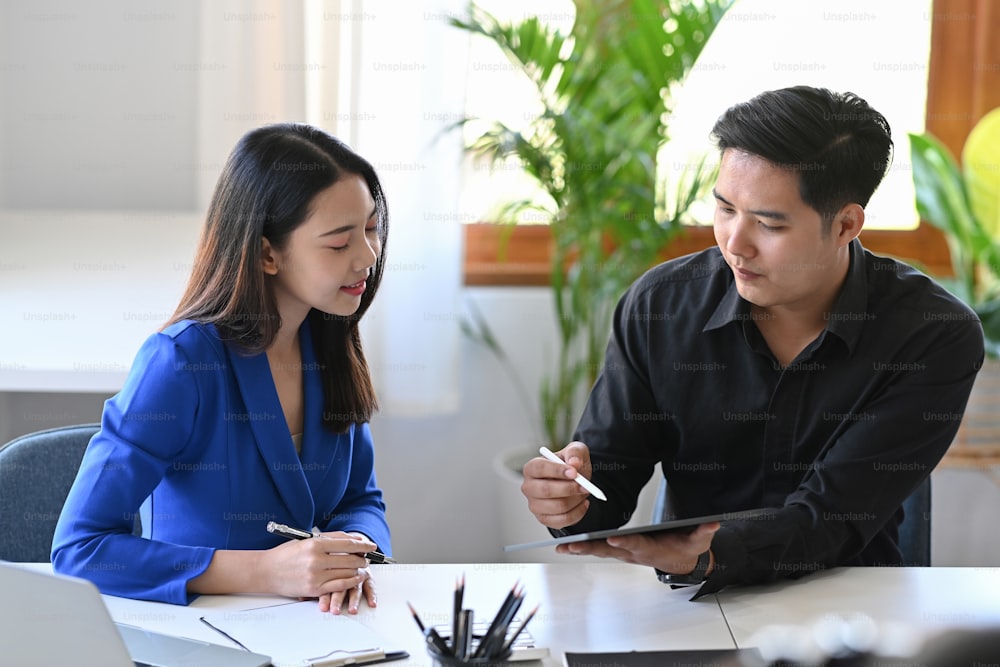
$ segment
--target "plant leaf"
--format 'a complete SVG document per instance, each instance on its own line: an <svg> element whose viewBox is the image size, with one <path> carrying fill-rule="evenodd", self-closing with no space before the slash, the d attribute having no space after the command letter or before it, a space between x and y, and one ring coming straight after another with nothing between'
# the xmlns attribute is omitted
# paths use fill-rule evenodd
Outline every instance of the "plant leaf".
<svg viewBox="0 0 1000 667"><path fill-rule="evenodd" d="M944 231L949 243L955 273L962 286L961 298L969 302L974 302L975 258L982 250L979 240L984 236L976 223L968 204L959 168L947 148L931 135L910 133L910 142L917 210L921 218Z"/></svg>

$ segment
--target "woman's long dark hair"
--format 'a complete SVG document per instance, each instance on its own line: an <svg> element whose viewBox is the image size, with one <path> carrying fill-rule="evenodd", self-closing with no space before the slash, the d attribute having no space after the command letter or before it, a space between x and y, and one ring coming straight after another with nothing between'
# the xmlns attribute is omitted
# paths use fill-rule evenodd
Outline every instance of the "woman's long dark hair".
<svg viewBox="0 0 1000 667"><path fill-rule="evenodd" d="M291 233L305 220L314 197L348 174L363 177L374 201L378 235L382 248L370 273L357 312L345 317L312 310L308 317L324 387L323 423L334 432L345 432L351 424L364 424L379 407L360 339L358 324L375 296L384 270L388 228L388 212L382 188L373 167L339 140L314 127L302 124L277 124L258 128L243 136L228 159L214 191L189 281L179 304L167 325L188 319L214 324L223 339L249 353L259 353L272 343L281 325L272 289L262 267L262 239L266 237L273 247L283 249Z"/></svg>

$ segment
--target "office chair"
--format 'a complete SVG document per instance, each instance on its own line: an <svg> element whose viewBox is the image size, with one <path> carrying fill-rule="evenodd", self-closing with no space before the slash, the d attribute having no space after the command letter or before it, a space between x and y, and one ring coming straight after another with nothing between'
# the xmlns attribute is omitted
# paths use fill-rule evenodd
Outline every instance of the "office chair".
<svg viewBox="0 0 1000 667"><path fill-rule="evenodd" d="M904 518L899 527L898 543L902 554L902 566L922 566L926 567L931 565L931 480L928 476L903 503ZM669 516L671 512L670 493L665 479L661 479L654 505L651 522L656 523L675 517Z"/></svg>
<svg viewBox="0 0 1000 667"><path fill-rule="evenodd" d="M931 478L928 476L903 503L904 518L899 527L898 543L903 557L902 566L922 566L926 567L931 565Z"/></svg>
<svg viewBox="0 0 1000 667"><path fill-rule="evenodd" d="M49 429L27 434L14 439L0 448L0 559L18 562L49 562L53 533L63 505L79 468L84 452L91 438L99 429L99 424L86 424Z"/></svg>

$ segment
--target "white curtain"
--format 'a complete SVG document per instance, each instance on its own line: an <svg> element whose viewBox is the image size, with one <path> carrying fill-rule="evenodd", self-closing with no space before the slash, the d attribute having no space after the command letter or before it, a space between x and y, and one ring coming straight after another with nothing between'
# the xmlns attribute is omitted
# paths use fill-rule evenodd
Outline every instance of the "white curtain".
<svg viewBox="0 0 1000 667"><path fill-rule="evenodd" d="M198 202L200 210L206 210L217 179L226 158L242 135L250 129L270 123L305 120L306 81L302 73L306 64L303 45L305 20L302 2L279 0L218 0L200 2L200 26L199 53L195 62L183 64L197 69L198 75L197 141L199 162L196 166Z"/></svg>
<svg viewBox="0 0 1000 667"><path fill-rule="evenodd" d="M446 24L447 16L461 14L465 1L406 3L363 2L359 0L225 0L202 3L198 144L203 169L199 171L199 204L206 207L223 159L246 130L266 123L299 120L319 125L345 141L375 166L386 194L391 220L386 269L381 290L362 326L366 350L385 415L405 416L451 413L458 409L458 301L461 278L461 215L457 213L462 133L442 131L463 115L467 36Z"/></svg>
<svg viewBox="0 0 1000 667"><path fill-rule="evenodd" d="M441 133L463 114L467 37L446 24L446 16L459 14L465 3L453 0L413 3L357 2L341 2L342 21L350 21L353 38L342 40L341 63L351 85L342 85L337 119L346 141L373 163L383 183L391 218L386 270L381 290L362 328L384 414L409 416L455 412L458 406L459 294L461 283L461 216L457 211L461 155L461 132Z"/></svg>

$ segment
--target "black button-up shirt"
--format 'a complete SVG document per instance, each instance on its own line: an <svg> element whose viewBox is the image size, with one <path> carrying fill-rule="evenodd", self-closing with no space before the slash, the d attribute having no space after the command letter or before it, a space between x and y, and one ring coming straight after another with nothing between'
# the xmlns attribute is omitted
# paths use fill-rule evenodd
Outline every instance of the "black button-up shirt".
<svg viewBox="0 0 1000 667"><path fill-rule="evenodd" d="M823 332L786 368L777 363L756 326L750 306L737 292L732 274L717 247L652 268L631 287L617 307L604 370L593 388L575 437L591 447L594 482L610 496L607 503L593 501L587 515L569 533L622 525L634 511L638 493L659 462L672 496L675 516L695 516L763 507L777 508L768 520L724 521L712 544L717 566L697 595L712 593L731 583L754 583L795 576L838 565L893 565L902 562L896 542L903 500L930 474L954 438L984 352L981 327L976 314L932 280L905 264L869 253L857 240L852 242L850 268Z"/></svg>

